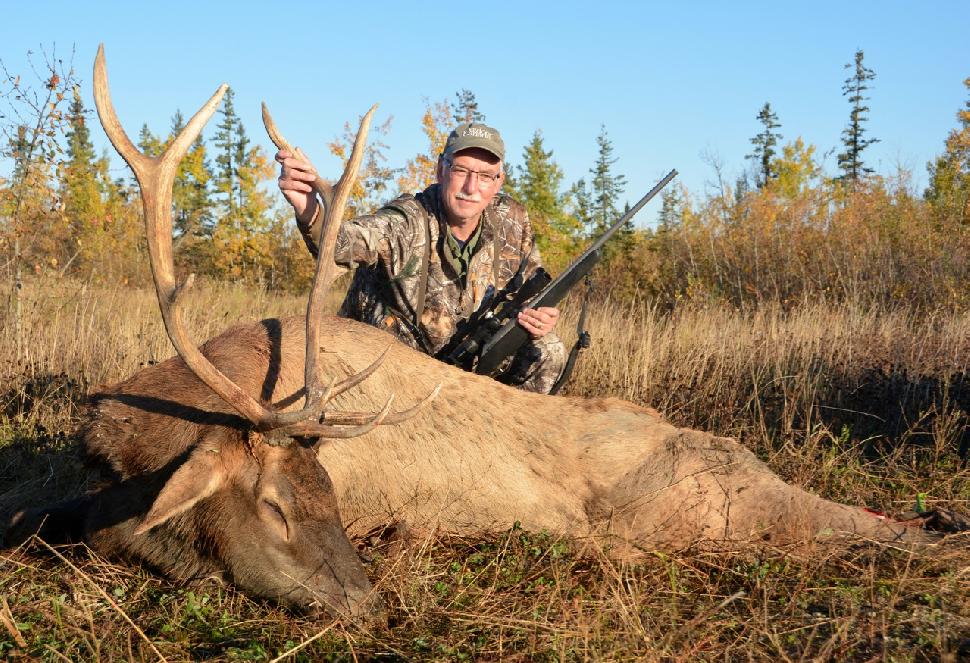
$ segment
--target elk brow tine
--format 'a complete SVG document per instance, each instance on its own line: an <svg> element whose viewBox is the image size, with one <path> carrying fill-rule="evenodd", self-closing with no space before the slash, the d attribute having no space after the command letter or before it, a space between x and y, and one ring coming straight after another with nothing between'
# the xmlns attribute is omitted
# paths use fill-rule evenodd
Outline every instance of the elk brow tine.
<svg viewBox="0 0 970 663"><path fill-rule="evenodd" d="M410 408L401 411L390 413L382 420L382 425L394 425L410 419L436 398L442 387L440 383L427 396ZM349 425L365 423L374 414L361 412L326 412L324 416L324 423L334 425Z"/></svg>
<svg viewBox="0 0 970 663"><path fill-rule="evenodd" d="M176 284L172 257L171 220L172 186L178 165L185 152L215 111L228 87L224 83L191 119L161 157L151 158L141 153L128 137L117 117L110 97L103 43L96 56L93 76L95 102L102 125L111 143L134 172L138 180L143 206L150 261L160 307L167 332L178 354L197 377L248 420L258 425L272 414L230 380L205 358L186 332L181 315L180 296L191 284L191 279L180 286Z"/></svg>
<svg viewBox="0 0 970 663"><path fill-rule="evenodd" d="M362 118L354 143L353 148L343 173L334 189L333 200L322 222L318 250L317 264L307 310L306 331L305 382L307 389L307 406L321 395L318 380L317 360L319 349L319 330L324 300L335 273L334 254L337 236L345 207L359 170L372 117L377 107L376 103Z"/></svg>

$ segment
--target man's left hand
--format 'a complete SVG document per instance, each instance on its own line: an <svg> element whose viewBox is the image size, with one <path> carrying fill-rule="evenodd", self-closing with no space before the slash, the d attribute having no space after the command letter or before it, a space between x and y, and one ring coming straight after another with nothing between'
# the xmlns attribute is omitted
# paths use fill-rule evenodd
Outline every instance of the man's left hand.
<svg viewBox="0 0 970 663"><path fill-rule="evenodd" d="M560 312L557 308L551 307L541 307L537 309L525 309L518 314L518 321L521 326L528 331L533 340L541 338L553 330L560 316Z"/></svg>

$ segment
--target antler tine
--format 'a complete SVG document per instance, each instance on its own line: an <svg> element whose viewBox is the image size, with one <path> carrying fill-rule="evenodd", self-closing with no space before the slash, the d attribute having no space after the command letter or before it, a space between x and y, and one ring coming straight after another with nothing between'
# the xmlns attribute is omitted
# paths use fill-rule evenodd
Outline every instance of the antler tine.
<svg viewBox="0 0 970 663"><path fill-rule="evenodd" d="M331 389L329 396L326 401L343 393L359 384L376 371L385 360L390 349L389 345L370 365L361 371L342 380Z"/></svg>
<svg viewBox="0 0 970 663"><path fill-rule="evenodd" d="M333 257L336 240L345 207L362 161L369 125L377 106L373 105L363 117L351 152L342 175L332 193L332 198L323 216L318 246L316 270L308 302L306 319L305 382L305 404L301 411L295 412L279 413L276 418L280 431L299 436L299 431L312 427L316 430L325 431L330 427L317 423L323 417L323 408L329 399L357 384L372 373L381 363L383 355L360 374L344 380L334 388L333 384L324 391L321 387L318 371L319 331L324 299L334 276L335 268ZM296 152L287 140L281 135L264 101L262 105L263 124L270 138L279 149ZM314 183L314 189L326 203L327 193L320 185L322 179L318 177ZM341 436L346 433L346 429L340 429Z"/></svg>
<svg viewBox="0 0 970 663"><path fill-rule="evenodd" d="M303 152L298 148L291 145L279 131L269 111L266 103L263 101L261 106L263 123L269 137L276 147L280 150L285 150L300 157L302 159L309 162L309 160ZM316 179L313 184L313 188L320 197L325 214L330 205L333 195L333 188L329 182L317 175Z"/></svg>
<svg viewBox="0 0 970 663"><path fill-rule="evenodd" d="M319 330L324 300L335 273L335 264L333 260L337 236L345 207L356 179L363 158L364 148L372 116L378 107L375 103L363 117L354 144L343 173L334 188L332 204L327 210L320 233L317 265L307 309L305 381L307 392L307 407L311 407L311 398L314 404L320 404L320 391L317 364L319 348Z"/></svg>
<svg viewBox="0 0 970 663"><path fill-rule="evenodd" d="M93 77L93 86L95 103L101 123L109 140L123 159L128 163L140 184L143 177L151 167L152 159L142 154L130 139L119 121L111 100L106 68L103 43L99 45L95 61Z"/></svg>
<svg viewBox="0 0 970 663"><path fill-rule="evenodd" d="M110 98L103 44L98 49L94 69L94 95L99 117L111 143L132 169L138 179L143 205L151 269L166 330L177 352L193 373L244 417L259 428L264 428L274 415L231 381L204 357L187 333L182 318L180 296L191 286L192 276L180 285L176 283L172 253L172 188L178 165L188 149L217 108L228 86L223 84L191 119L173 142L159 158L152 158L141 153L126 134L119 121Z"/></svg>
<svg viewBox="0 0 970 663"><path fill-rule="evenodd" d="M440 383L426 397L408 409L388 414L382 421L382 425L395 425L413 417L423 409L433 400L437 397L442 387ZM365 423L374 416L373 413L353 412L326 412L324 423L332 425L352 425Z"/></svg>
<svg viewBox="0 0 970 663"><path fill-rule="evenodd" d="M338 438L343 439L357 437L371 431L383 423L389 412L396 395L391 394L384 406L378 413L367 414L362 426L344 427L307 421L287 428L286 433L293 436L327 438L334 439Z"/></svg>

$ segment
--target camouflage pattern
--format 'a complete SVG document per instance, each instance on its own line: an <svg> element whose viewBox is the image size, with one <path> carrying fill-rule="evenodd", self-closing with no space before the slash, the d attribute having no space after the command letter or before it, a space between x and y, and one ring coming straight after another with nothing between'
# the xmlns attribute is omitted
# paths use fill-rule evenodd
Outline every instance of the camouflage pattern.
<svg viewBox="0 0 970 663"><path fill-rule="evenodd" d="M483 214L480 238L463 279L443 256L447 228L439 201L438 184L415 195L402 195L372 214L345 221L339 232L335 252L335 262L340 266L357 269L339 314L388 330L408 345L433 355L447 343L461 320L466 319L479 307L489 285L501 290L516 273L524 256L528 256L525 271L526 278L541 264L526 209L506 194L496 195ZM538 341L528 344L516 359L520 367L521 389L549 392L565 364L566 351L557 336L549 334ZM311 229L303 228L309 246L315 244ZM428 276L423 295L422 284L425 264Z"/></svg>

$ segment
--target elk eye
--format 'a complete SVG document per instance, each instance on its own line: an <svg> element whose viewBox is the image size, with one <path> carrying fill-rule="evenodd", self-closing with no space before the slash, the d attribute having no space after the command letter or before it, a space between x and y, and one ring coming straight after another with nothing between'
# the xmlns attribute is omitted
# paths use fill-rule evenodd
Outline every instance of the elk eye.
<svg viewBox="0 0 970 663"><path fill-rule="evenodd" d="M288 522L281 507L277 503L270 500L263 499L260 503L261 511L266 514L271 523L277 528L282 539L289 540Z"/></svg>

